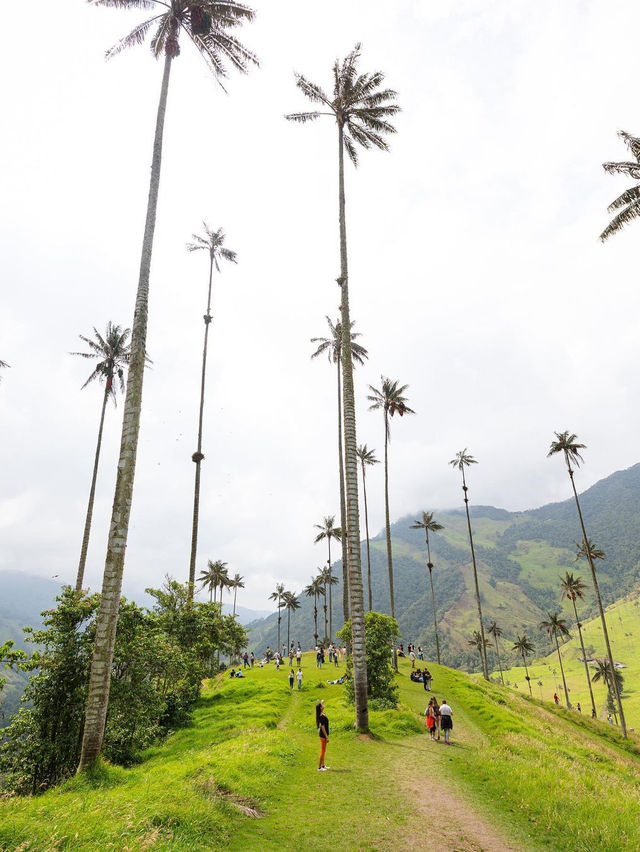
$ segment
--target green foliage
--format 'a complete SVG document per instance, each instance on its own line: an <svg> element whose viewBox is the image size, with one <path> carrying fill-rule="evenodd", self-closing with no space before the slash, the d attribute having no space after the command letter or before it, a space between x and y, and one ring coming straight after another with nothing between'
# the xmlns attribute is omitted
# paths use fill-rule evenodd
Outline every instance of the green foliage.
<svg viewBox="0 0 640 852"><path fill-rule="evenodd" d="M377 702L377 709L384 709L397 706L398 688L394 681L395 675L392 663L391 650L393 638L399 635L399 629L397 621L389 616L375 611L365 613L365 636L368 689L368 696ZM351 647L351 620L336 634L346 647ZM347 671L350 677L346 685L346 693L350 701L354 702L354 693L352 676L352 662L350 656L347 662Z"/></svg>

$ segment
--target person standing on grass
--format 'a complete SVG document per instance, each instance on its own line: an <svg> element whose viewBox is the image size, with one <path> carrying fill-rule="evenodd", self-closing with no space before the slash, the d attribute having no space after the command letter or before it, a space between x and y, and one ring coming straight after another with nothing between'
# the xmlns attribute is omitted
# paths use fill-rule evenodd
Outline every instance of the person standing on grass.
<svg viewBox="0 0 640 852"><path fill-rule="evenodd" d="M321 700L316 705L316 724L320 740L320 751L318 771L325 771L330 768L325 765L325 758L326 749L329 739L329 721L324 711L325 703Z"/></svg>
<svg viewBox="0 0 640 852"><path fill-rule="evenodd" d="M413 669L415 668L415 664L416 656L413 650L413 649L409 652L409 656L411 663L411 668Z"/></svg>
<svg viewBox="0 0 640 852"><path fill-rule="evenodd" d="M295 673L293 668L290 669L289 677L289 681L290 689L293 690L294 684Z"/></svg>
<svg viewBox="0 0 640 852"><path fill-rule="evenodd" d="M439 708L441 721L441 726L444 736L445 745L451 745L450 738L450 732L453 728L452 715L452 710L445 698Z"/></svg>
<svg viewBox="0 0 640 852"><path fill-rule="evenodd" d="M296 653L296 659L298 667L299 668L301 668L301 662L302 654L301 649L299 643L298 646Z"/></svg>
<svg viewBox="0 0 640 852"><path fill-rule="evenodd" d="M303 674L302 673L302 669L298 668L296 675L298 688L298 691L301 691Z"/></svg>
<svg viewBox="0 0 640 852"><path fill-rule="evenodd" d="M433 709L435 724L434 732L436 735L437 742L440 738L441 720L440 707L438 703L437 699L434 695L433 700Z"/></svg>
<svg viewBox="0 0 640 852"><path fill-rule="evenodd" d="M429 732L431 741L434 741L435 737L435 715L433 707L433 697L429 701L427 708L425 712L426 718L426 726Z"/></svg>

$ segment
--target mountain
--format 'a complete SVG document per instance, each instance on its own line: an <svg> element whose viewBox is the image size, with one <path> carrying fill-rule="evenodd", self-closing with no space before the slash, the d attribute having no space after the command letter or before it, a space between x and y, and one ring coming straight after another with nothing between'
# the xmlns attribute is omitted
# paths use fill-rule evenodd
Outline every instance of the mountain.
<svg viewBox="0 0 640 852"><path fill-rule="evenodd" d="M559 576L568 570L582 575L589 587L584 603L585 617L596 615L587 562L575 563L576 544L582 537L573 498L524 512L512 512L492 506L470 506L484 622L496 619L507 641L521 632L534 632L548 610L560 608ZM636 589L640 570L640 463L600 481L579 496L588 534L608 557L597 565L601 593L607 605ZM465 513L463 509L434 512L437 520L445 526L441 533L430 536L436 604L443 664L471 670L478 668L478 653L467 644L478 623ZM435 657L435 644L423 531L410 529L419 511L392 524L396 613L404 641L423 645L429 660ZM388 613L389 608L385 537L384 531L370 541L374 609ZM313 645L313 603L303 596L301 609L296 613L292 634L305 648ZM268 643L274 649L277 643L277 616L273 614L267 619L249 626L252 647L260 653ZM341 626L341 585L333 589L334 628ZM362 563L366 586L366 546L362 542ZM333 573L341 579L342 570L340 560L333 565ZM283 613L283 636L286 643L286 617ZM321 612L319 634L323 633Z"/></svg>

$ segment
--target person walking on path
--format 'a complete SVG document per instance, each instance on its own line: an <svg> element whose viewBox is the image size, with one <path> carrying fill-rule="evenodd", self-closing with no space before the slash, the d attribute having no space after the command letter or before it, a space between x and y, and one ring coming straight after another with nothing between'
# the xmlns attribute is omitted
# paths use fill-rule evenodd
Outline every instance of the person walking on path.
<svg viewBox="0 0 640 852"><path fill-rule="evenodd" d="M329 721L324 711L325 703L321 700L316 705L316 724L320 740L320 751L318 771L325 771L330 768L325 765L325 758L326 749L329 739Z"/></svg>
<svg viewBox="0 0 640 852"><path fill-rule="evenodd" d="M413 669L415 668L415 664L416 656L413 650L413 649L409 652L409 656L411 663L411 668Z"/></svg>
<svg viewBox="0 0 640 852"><path fill-rule="evenodd" d="M291 668L293 665L294 654L295 654L294 650L293 645L290 647L289 654L289 664Z"/></svg>
<svg viewBox="0 0 640 852"><path fill-rule="evenodd" d="M302 675L302 670L303 669L299 668L296 674L296 676L298 687L298 691L301 691L303 674Z"/></svg>
<svg viewBox="0 0 640 852"><path fill-rule="evenodd" d="M453 727L452 716L452 709L447 703L446 699L443 699L443 702L440 706L441 727L444 735L444 740L446 745L451 745L450 738L450 733Z"/></svg>
<svg viewBox="0 0 640 852"><path fill-rule="evenodd" d="M433 709L435 721L435 727L434 731L438 742L440 739L441 717L440 711L440 707L437 700L435 696L433 698Z"/></svg>
<svg viewBox="0 0 640 852"><path fill-rule="evenodd" d="M425 712L426 718L426 726L430 734L430 738L433 742L435 739L435 713L433 707L433 697L429 701L427 708Z"/></svg>
<svg viewBox="0 0 640 852"><path fill-rule="evenodd" d="M299 668L301 668L301 662L302 654L301 649L299 644L296 653L296 659L298 667Z"/></svg>
<svg viewBox="0 0 640 852"><path fill-rule="evenodd" d="M289 681L290 689L293 690L294 684L295 673L293 668L290 669L289 677Z"/></svg>

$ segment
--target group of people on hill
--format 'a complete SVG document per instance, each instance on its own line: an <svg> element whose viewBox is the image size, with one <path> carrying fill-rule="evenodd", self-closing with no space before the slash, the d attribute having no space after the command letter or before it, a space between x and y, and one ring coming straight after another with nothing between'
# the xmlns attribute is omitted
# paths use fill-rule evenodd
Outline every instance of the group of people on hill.
<svg viewBox="0 0 640 852"><path fill-rule="evenodd" d="M430 671L426 668L423 670L419 669L410 672L410 679L414 682L423 683L424 691L431 691L432 675Z"/></svg>
<svg viewBox="0 0 640 852"><path fill-rule="evenodd" d="M450 733L453 728L452 711L445 698L440 705L434 695L429 701L428 705L425 711L426 721L426 726L429 732L431 741L440 741L441 731L446 745L451 745L450 738Z"/></svg>

